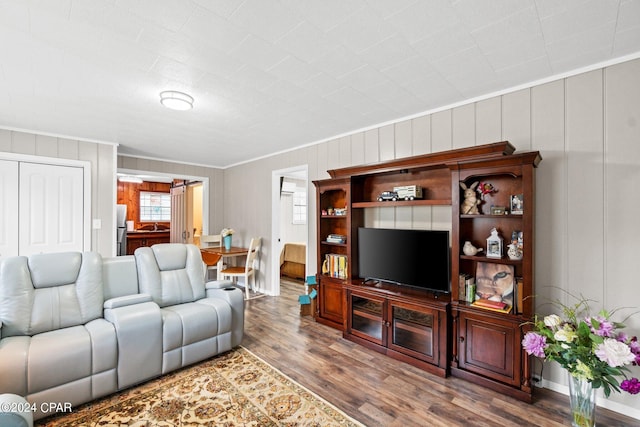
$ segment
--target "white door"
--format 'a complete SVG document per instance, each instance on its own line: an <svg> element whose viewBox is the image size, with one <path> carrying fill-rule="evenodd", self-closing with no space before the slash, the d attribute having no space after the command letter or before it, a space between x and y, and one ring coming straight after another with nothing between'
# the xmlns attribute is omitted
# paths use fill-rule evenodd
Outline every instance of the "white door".
<svg viewBox="0 0 640 427"><path fill-rule="evenodd" d="M0 207L0 256L14 256L19 254L18 247L18 162L7 160L0 160L0 198L1 202Z"/></svg>
<svg viewBox="0 0 640 427"><path fill-rule="evenodd" d="M186 225L185 204L185 186L180 186L171 188L171 212L170 235L170 243L187 243Z"/></svg>
<svg viewBox="0 0 640 427"><path fill-rule="evenodd" d="M20 213L19 232L19 255L30 255L36 253L74 251L82 251L84 246L84 190L83 186L84 172L82 167L63 166L21 162L19 170L19 209Z"/></svg>

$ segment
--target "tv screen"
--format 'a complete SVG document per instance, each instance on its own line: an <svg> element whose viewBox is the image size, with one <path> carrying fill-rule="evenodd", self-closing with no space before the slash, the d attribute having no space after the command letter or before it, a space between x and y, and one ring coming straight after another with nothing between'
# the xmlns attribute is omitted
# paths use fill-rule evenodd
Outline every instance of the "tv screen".
<svg viewBox="0 0 640 427"><path fill-rule="evenodd" d="M443 292L450 292L450 270L449 261L450 257L449 232L437 230L411 230L366 228L360 227L358 231L359 259L359 276L364 279L370 279L389 282Z"/></svg>

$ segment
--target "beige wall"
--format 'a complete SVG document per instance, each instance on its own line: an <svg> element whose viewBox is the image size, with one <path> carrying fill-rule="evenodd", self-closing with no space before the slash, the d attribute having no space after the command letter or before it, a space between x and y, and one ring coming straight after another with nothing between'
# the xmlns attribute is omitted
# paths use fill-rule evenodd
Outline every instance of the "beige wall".
<svg viewBox="0 0 640 427"><path fill-rule="evenodd" d="M361 132L225 170L224 200L234 202L225 204L224 218L234 218L232 226L240 231L242 236L259 235L264 236L265 252L260 279L263 286L272 289L269 257L271 245L271 171L305 164L309 165L310 195L314 190L311 180L329 178L325 170L504 140L509 140L519 151L539 150L543 158L537 177L536 244L536 277L538 311L546 314L550 309L541 304L550 298L558 298L567 303L566 291L603 302L606 307L640 307L640 294L637 290L640 267L636 246L639 236L640 199L634 190L640 183L640 59L628 62L443 111ZM367 212L367 224L403 228L450 228L450 208L403 208L377 208ZM605 405L640 419L636 397L616 394ZM565 373L549 364L543 371L550 387L561 389L566 382ZM626 321L631 334L640 335L640 314ZM310 259L315 259L315 230L312 225L309 238ZM315 199L310 197L310 224L315 224ZM311 265L308 274L315 274L315 265ZM635 377L640 375L639 368L634 368Z"/></svg>
<svg viewBox="0 0 640 427"><path fill-rule="evenodd" d="M91 165L91 219L101 219L101 228L96 230L91 229L91 249L99 252L104 256L112 256L115 249L114 243L115 237L114 225L115 203L115 160L116 146L111 144L100 144L56 137L39 135L32 133L0 129L0 152L4 152L53 158L88 161Z"/></svg>

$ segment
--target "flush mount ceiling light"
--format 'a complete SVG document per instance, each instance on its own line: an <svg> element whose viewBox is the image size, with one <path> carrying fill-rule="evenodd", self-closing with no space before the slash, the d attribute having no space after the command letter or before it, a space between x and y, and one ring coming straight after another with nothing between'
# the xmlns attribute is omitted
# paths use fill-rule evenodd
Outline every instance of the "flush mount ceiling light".
<svg viewBox="0 0 640 427"><path fill-rule="evenodd" d="M194 98L189 95L182 92L176 91L164 91L160 93L161 103L166 107L175 110L183 111L188 110L193 108Z"/></svg>

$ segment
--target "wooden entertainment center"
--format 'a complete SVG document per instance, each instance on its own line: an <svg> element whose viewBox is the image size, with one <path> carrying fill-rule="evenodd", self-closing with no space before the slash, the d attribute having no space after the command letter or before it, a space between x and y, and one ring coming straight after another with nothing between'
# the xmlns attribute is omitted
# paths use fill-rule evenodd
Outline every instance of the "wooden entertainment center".
<svg viewBox="0 0 640 427"><path fill-rule="evenodd" d="M342 330L345 338L444 377L451 374L525 401L532 401L530 357L521 349L521 341L527 327L522 325L533 317L534 258L535 169L541 160L538 152L516 153L509 141L495 143L328 171L332 178L315 181L318 213L317 236L318 299L316 321ZM365 284L358 274L358 228L365 225L365 210L369 208L392 209L399 206L451 206L451 292L443 294L389 283ZM495 312L473 305L460 293L459 280L460 276L475 277L479 266L487 263L504 269L518 279L512 290L518 290L511 313ZM461 183L468 187L476 182L490 183L495 191L485 194L478 214L461 214L460 205L464 199ZM505 241L500 258L489 258L484 251L474 255L463 255L462 245L469 240L475 247L485 248L493 227ZM412 200L378 201L379 194L405 184L422 186L422 197ZM513 260L508 257L506 248L514 231L521 237L523 259ZM510 211L513 196L517 196L521 209ZM336 240L335 235L345 238Z"/></svg>

